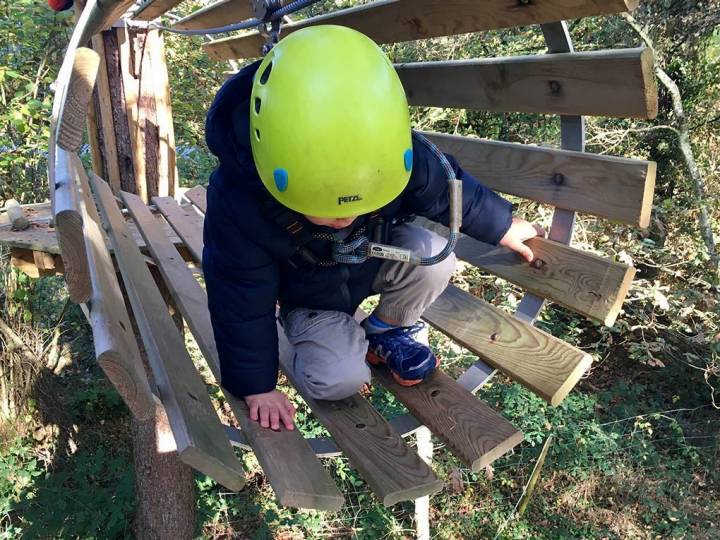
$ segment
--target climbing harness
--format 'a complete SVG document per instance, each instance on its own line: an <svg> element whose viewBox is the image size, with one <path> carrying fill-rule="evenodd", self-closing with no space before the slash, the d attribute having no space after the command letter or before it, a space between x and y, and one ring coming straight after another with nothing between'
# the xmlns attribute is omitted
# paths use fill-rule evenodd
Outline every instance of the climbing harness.
<svg viewBox="0 0 720 540"><path fill-rule="evenodd" d="M421 257L415 254L411 250L382 243L388 236L387 229L383 233L383 228L388 225L380 215L380 211L370 214L367 223L354 230L347 238L340 240L332 233L324 232L309 232L295 213L272 200L266 207L266 211L273 220L290 234L296 249L296 254L286 262L296 268L305 265L328 267L340 264L361 264L372 258L395 260L415 265L426 266L437 264L445 259L453 252L459 237L462 220L462 181L457 178L451 165L443 153L429 140L414 130L413 135L438 158L448 178L449 220L449 231L447 244L438 254L428 257ZM306 247L309 242L316 239L330 241L332 246L332 260L321 260Z"/></svg>

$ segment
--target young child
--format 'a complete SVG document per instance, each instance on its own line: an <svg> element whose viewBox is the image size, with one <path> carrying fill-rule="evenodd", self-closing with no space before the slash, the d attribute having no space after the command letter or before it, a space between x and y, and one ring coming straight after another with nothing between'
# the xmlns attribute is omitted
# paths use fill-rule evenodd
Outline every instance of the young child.
<svg viewBox="0 0 720 540"><path fill-rule="evenodd" d="M294 407L276 387L278 370L277 303L285 333L296 352L292 367L307 393L317 399L337 400L350 396L371 379L367 360L386 363L400 384L417 384L434 371L437 361L430 348L414 340L421 314L444 291L456 262L453 255L430 267L361 256L356 248L369 240L410 249L423 258L440 253L446 239L408 222L416 215L449 225L448 176L442 160L411 128L405 92L388 58L372 40L349 28L321 25L297 31L280 42L262 61L248 66L224 83L209 111L206 126L207 145L220 161L210 180L205 222L203 263L213 327L221 364L222 384L229 392L245 399L252 419L271 429L293 429ZM462 186L462 231L482 241L507 246L530 262L534 255L523 242L537 234L532 224L511 216L511 205L461 169L452 156L446 156ZM380 293L379 306L361 326L352 318L358 306L368 296Z"/></svg>

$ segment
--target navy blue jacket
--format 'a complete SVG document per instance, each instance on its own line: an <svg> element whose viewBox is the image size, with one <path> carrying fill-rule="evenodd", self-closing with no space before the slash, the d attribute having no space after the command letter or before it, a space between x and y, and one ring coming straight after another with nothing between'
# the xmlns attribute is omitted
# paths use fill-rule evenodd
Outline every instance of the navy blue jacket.
<svg viewBox="0 0 720 540"><path fill-rule="evenodd" d="M362 264L327 267L309 266L294 270L286 261L296 251L290 236L263 211L263 206L270 196L262 184L253 161L249 137L249 103L253 77L260 62L246 67L226 82L219 91L207 115L206 138L209 148L219 159L219 165L210 177L204 231L203 265L213 328L221 365L222 385L239 397L269 391L275 388L278 368L278 343L275 314L277 302L314 309L337 310L352 314L363 300L372 294L371 285L381 263L380 259L371 259ZM447 178L439 162L422 143L414 140L412 173L408 185L401 195L381 211L387 217L420 216L448 225ZM463 232L488 243L497 244L511 224L511 205L461 169L453 158L448 156L459 178L463 180ZM329 241L315 240L306 246L322 259L329 258ZM300 217L311 231L314 226Z"/></svg>

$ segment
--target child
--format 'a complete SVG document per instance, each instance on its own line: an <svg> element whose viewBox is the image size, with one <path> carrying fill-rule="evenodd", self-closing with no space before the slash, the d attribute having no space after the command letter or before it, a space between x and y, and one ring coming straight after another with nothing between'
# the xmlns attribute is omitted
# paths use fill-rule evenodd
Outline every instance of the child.
<svg viewBox="0 0 720 540"><path fill-rule="evenodd" d="M455 265L453 254L437 264L424 266L363 256L359 246L367 246L367 240L408 248L423 258L440 253L446 243L442 237L408 222L416 214L447 225L449 220L448 175L442 160L421 137L411 132L408 108L402 85L389 60L369 38L351 29L335 26L319 26L297 31L280 42L262 61L248 66L227 81L217 95L207 116L206 135L209 148L220 160L211 178L205 222L203 263L213 327L221 364L222 384L229 392L245 399L252 419L271 429L293 429L294 407L276 387L278 366L276 306L279 301L283 328L296 353L292 367L307 393L317 399L337 400L350 396L371 379L367 360L386 363L399 383L418 384L435 369L437 361L430 348L414 340L421 314L444 291ZM463 188L463 232L487 243L504 245L531 261L533 254L523 242L537 234L533 225L512 216L510 203L490 191L446 156ZM352 317L364 298L380 292L379 306L361 326Z"/></svg>

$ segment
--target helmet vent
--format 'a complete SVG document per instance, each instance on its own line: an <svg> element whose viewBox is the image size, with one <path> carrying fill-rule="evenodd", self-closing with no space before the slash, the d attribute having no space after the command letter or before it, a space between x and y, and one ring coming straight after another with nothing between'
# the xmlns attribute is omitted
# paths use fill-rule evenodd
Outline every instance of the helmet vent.
<svg viewBox="0 0 720 540"><path fill-rule="evenodd" d="M255 137L258 142L260 141L260 131L257 129L255 129Z"/></svg>
<svg viewBox="0 0 720 540"><path fill-rule="evenodd" d="M259 84L263 85L266 84L269 78L272 68L273 64L274 63L270 62L263 71L259 80Z"/></svg>
<svg viewBox="0 0 720 540"><path fill-rule="evenodd" d="M261 98L257 97L256 97L254 101L254 107L256 114L259 114L261 109Z"/></svg>

